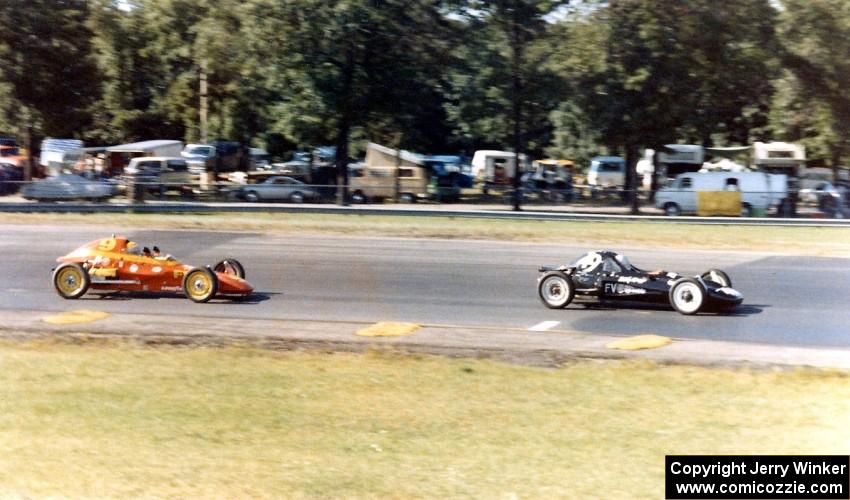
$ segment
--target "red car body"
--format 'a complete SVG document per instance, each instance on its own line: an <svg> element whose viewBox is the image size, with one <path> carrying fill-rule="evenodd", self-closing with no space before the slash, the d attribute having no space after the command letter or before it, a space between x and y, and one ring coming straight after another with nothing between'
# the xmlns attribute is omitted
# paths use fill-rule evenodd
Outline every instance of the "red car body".
<svg viewBox="0 0 850 500"><path fill-rule="evenodd" d="M61 297L69 299L79 298L89 289L98 290L148 292L181 292L195 302L205 302L216 296L246 296L252 293L253 287L244 279L245 273L240 263L234 259L226 259L211 267L194 267L181 263L169 255L157 255L158 251L151 253L141 251L135 243L124 237L112 236L87 243L57 260L61 264L54 271L53 278L54 286Z"/></svg>

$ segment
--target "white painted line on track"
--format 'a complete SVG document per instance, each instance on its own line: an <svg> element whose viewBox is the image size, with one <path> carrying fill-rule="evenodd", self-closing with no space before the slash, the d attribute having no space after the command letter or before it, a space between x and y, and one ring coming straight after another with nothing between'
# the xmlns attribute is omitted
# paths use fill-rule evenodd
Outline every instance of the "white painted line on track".
<svg viewBox="0 0 850 500"><path fill-rule="evenodd" d="M544 321L537 324L527 329L530 331L546 331L551 329L560 324L560 321Z"/></svg>

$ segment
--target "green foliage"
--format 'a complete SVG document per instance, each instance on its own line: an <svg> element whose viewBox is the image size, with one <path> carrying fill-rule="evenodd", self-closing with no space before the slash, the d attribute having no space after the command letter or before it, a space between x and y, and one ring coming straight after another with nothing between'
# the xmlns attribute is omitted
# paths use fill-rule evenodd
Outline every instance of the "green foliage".
<svg viewBox="0 0 850 500"><path fill-rule="evenodd" d="M130 3L113 0L5 0L0 10L0 37L0 132L22 135L31 125L36 135L79 137L94 145L155 138L199 140L200 75L205 73L209 86L208 138L227 138L274 148L281 156L294 149L334 143L339 147L371 140L423 152L473 151L482 148L511 149L518 146L535 156L568 157L582 162L606 149L620 152L672 142L739 144L776 139L803 142L812 157L836 166L850 153L850 99L845 89L850 73L850 4L843 0L781 0L779 10L772 0L728 0L720 9L714 0L545 1L541 0L386 0L136 0Z"/></svg>
<svg viewBox="0 0 850 500"><path fill-rule="evenodd" d="M97 83L99 76L92 56L91 35L85 22L89 15L89 3L84 0L68 0L61 2L45 0L4 0L0 6L0 58L4 62L0 67L0 109L10 130L22 134L30 126L35 134L65 137L79 137L91 121L90 108L98 98Z"/></svg>
<svg viewBox="0 0 850 500"><path fill-rule="evenodd" d="M823 156L833 166L839 165L850 153L850 95L847 91L847 83L850 79L850 4L842 0L784 0L783 4L781 36L784 42L783 63L790 71L793 76L786 74L783 83L783 91L774 103L776 110L772 124L785 139L802 141L809 149L809 155Z"/></svg>
<svg viewBox="0 0 850 500"><path fill-rule="evenodd" d="M464 33L463 44L457 49L459 65L452 71L446 108L459 146L470 151L479 148L500 149L519 147L523 150L528 148L536 155L543 155L543 149L551 142L552 126L549 115L557 105L564 90L563 81L549 68L549 59L558 46L557 33L553 32L554 25L546 19L567 2L533 0L461 1L454 12ZM519 123L520 138L515 137L517 119Z"/></svg>

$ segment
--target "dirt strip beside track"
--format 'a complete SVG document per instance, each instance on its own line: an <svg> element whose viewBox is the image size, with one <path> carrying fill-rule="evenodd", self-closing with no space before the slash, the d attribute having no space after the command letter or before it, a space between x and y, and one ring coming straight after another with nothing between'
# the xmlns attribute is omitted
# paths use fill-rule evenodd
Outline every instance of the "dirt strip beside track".
<svg viewBox="0 0 850 500"><path fill-rule="evenodd" d="M458 357L481 358L539 366L557 366L574 360L589 359L636 359L662 363L744 367L808 367L850 369L850 350L773 346L747 343L677 339L670 345L655 349L628 351L610 349L606 346L622 337L558 330L538 332L506 328L475 328L444 325L423 325L410 335L395 337L363 337L355 334L368 323L226 318L174 317L134 314L118 314L90 323L58 325L44 323L43 318L49 314L38 311L2 311L0 315L0 338L10 340L51 339L72 342L120 341L152 346L163 345L194 347L211 347L241 345L284 350L316 350L358 352L377 349L403 353L419 353Z"/></svg>

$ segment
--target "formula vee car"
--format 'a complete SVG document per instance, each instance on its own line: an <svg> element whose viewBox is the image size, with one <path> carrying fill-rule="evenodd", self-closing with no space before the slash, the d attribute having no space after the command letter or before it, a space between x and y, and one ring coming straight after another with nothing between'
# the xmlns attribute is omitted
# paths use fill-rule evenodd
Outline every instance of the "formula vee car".
<svg viewBox="0 0 850 500"><path fill-rule="evenodd" d="M66 299L77 299L90 290L148 292L181 292L194 302L206 302L217 296L244 297L252 294L253 288L245 279L244 267L236 259L225 259L210 267L194 267L180 263L171 256L161 254L157 247L140 249L136 243L124 237L113 236L89 242L57 260L61 264L53 270L53 284L59 295Z"/></svg>
<svg viewBox="0 0 850 500"><path fill-rule="evenodd" d="M711 269L696 277L687 277L668 271L646 271L633 266L626 257L611 251L594 251L585 254L569 265L539 268L538 285L538 295L546 307L554 309L567 307L577 296L606 302L620 301L668 304L681 314L690 315L700 312L730 312L744 300L742 294L733 288L731 280L725 272L717 269Z"/></svg>

